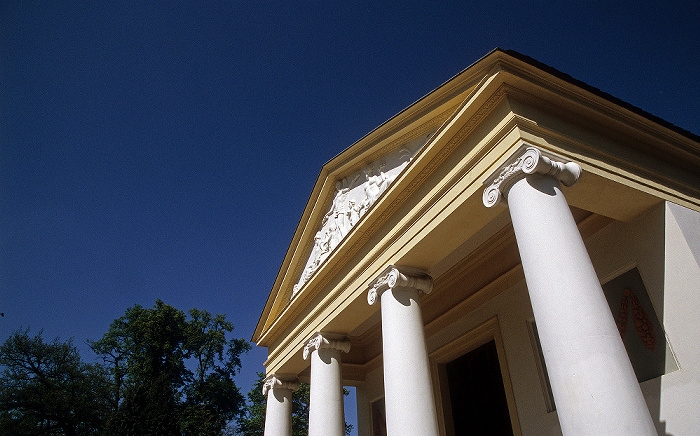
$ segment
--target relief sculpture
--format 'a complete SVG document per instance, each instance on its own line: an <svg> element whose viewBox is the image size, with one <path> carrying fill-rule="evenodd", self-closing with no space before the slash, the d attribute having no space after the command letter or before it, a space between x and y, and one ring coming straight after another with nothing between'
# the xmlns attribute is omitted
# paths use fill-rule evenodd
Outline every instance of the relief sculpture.
<svg viewBox="0 0 700 436"><path fill-rule="evenodd" d="M355 225L367 212L374 203L395 179L411 159L418 147L414 147L414 152L408 146L393 152L376 162L371 163L352 175L336 182L335 187L335 194L329 209L322 219L321 226L314 237L314 243L308 259L297 283L293 288L293 297L311 277L322 263L339 244ZM418 139L421 146L429 135Z"/></svg>

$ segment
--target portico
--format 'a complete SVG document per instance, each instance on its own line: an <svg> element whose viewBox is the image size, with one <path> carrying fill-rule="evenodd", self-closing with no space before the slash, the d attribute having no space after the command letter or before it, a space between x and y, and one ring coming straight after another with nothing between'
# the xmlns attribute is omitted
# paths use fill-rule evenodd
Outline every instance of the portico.
<svg viewBox="0 0 700 436"><path fill-rule="evenodd" d="M689 249L671 255L680 235L700 222L700 143L695 138L516 53L496 50L375 130L324 166L300 221L252 340L268 349L266 368L269 377L266 435L284 434L292 423L287 405L296 380L311 383L310 434L343 434L342 385L356 385L359 435L459 434L461 414L474 401L485 404L482 419L508 419L512 434L540 434L560 430L564 434L655 434L663 428L691 428L699 422L674 406L679 392L693 398L696 386L682 382L698 372L693 346L686 344L686 333L697 327L684 325L687 307L674 303L683 291L674 278L681 273L700 283L700 271L691 269L696 239L682 236ZM631 325L661 326L629 331L654 336L653 346L631 355L622 339L627 319L606 283L637 269L644 285L636 294L649 296L634 303ZM461 394L455 374L477 370L494 372L495 385L469 399ZM665 362L652 379L640 380L630 360L655 358ZM693 294L682 297L691 302L700 298ZM660 385L663 378L675 394Z"/></svg>

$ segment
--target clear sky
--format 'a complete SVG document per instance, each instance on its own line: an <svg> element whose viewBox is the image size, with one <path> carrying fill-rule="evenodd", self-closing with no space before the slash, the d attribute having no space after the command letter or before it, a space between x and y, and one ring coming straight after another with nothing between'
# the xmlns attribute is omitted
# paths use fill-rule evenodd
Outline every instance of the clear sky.
<svg viewBox="0 0 700 436"><path fill-rule="evenodd" d="M101 338L111 321L135 304L151 307L158 298L184 311L193 307L227 315L236 325L235 335L249 340L321 166L358 139L496 47L519 51L694 133L700 134L700 1L513 2L475 1L396 2L68 1L1 0L0 5L0 313L0 342L20 327L43 328L47 339L73 337L86 359L91 359L84 340ZM246 393L265 359L265 349L249 352L240 382Z"/></svg>

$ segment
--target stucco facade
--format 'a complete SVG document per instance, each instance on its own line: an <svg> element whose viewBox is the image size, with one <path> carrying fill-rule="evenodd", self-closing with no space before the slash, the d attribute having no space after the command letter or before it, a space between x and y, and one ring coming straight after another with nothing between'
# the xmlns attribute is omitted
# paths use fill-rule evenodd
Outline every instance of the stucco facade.
<svg viewBox="0 0 700 436"><path fill-rule="evenodd" d="M499 434L658 434L700 435L700 349L696 309L700 304L700 139L518 53L495 50L358 141L323 167L252 338L260 346L267 347L268 434L288 434L289 395L296 381L311 382L311 435L342 434L342 385L356 386L359 435Z"/></svg>

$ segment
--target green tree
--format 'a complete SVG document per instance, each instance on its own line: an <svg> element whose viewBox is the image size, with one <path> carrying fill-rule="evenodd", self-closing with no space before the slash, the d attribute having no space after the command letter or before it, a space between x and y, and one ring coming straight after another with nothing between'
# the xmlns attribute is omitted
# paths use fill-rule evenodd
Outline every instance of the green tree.
<svg viewBox="0 0 700 436"><path fill-rule="evenodd" d="M226 425L243 411L244 400L233 379L241 364L240 356L251 348L247 341L240 339L227 339L227 334L233 330L233 324L225 319L225 315L212 315L208 312L195 309L189 310L189 318L184 312L158 300L153 308L147 309L137 305L127 310L124 315L113 322L108 331L100 340L91 343L92 349L102 358L112 377L111 403L114 411L107 425L107 433L123 435L152 434L218 435L225 431Z"/></svg>
<svg viewBox="0 0 700 436"><path fill-rule="evenodd" d="M179 435L180 421L177 400L177 394L172 387L170 380L165 376L160 376L151 380L130 385L125 392L125 398L120 403L118 409L111 414L105 425L103 433L107 435Z"/></svg>
<svg viewBox="0 0 700 436"><path fill-rule="evenodd" d="M124 384L128 366L129 348L130 350L129 337L126 333L127 327L127 321L121 317L113 322L108 332L98 341L87 341L95 353L102 358L105 364L104 367L110 375L112 379L108 396L108 401L113 412L116 411L124 395Z"/></svg>
<svg viewBox="0 0 700 436"><path fill-rule="evenodd" d="M32 338L28 329L12 334L0 347L0 363L4 368L0 377L0 434L47 435L96 435L108 411L107 395L109 382L107 376L99 365L93 365L83 362L71 340L62 342L58 339L48 343L43 340L41 331Z"/></svg>
<svg viewBox="0 0 700 436"><path fill-rule="evenodd" d="M237 421L238 425L238 432L245 436L263 436L265 419L266 404L267 398L261 393L265 378L265 373L258 373L258 377L251 390L247 395L248 401L246 405L245 412ZM309 385L305 383L300 383L299 389L292 394L292 432L293 436L306 436L308 433L309 421ZM349 435L353 426L347 423L345 425L347 435ZM345 395L349 394L348 390L344 390Z"/></svg>
<svg viewBox="0 0 700 436"><path fill-rule="evenodd" d="M212 315L206 311L190 309L185 346L188 358L195 362L195 370L190 382L184 389L184 420L183 431L187 434L211 435L218 434L225 428L226 423L234 419L243 412L245 401L232 377L240 370L241 364L240 356L250 349L250 344L245 340L233 338L227 341L225 334L233 330L233 324L225 319L223 315Z"/></svg>
<svg viewBox="0 0 700 436"><path fill-rule="evenodd" d="M238 427L238 431L241 435L248 436L262 436L264 432L266 405L266 397L261 393L265 378L265 374L258 372L258 377L247 395L248 401L245 408L245 413L240 416L237 421ZM293 424L293 434L296 435L295 429L297 426ZM294 401L294 393L293 398Z"/></svg>

